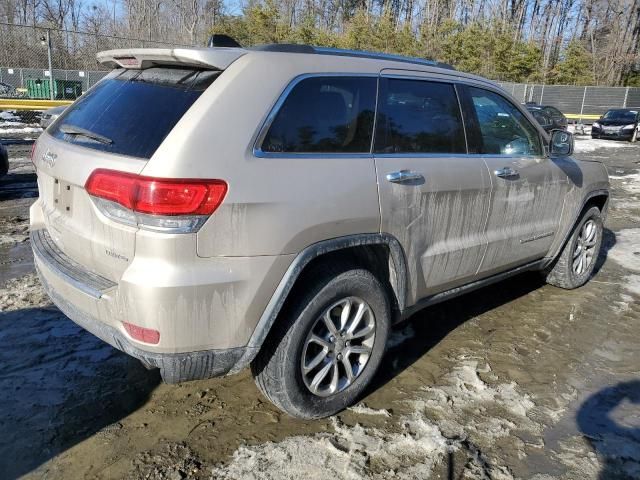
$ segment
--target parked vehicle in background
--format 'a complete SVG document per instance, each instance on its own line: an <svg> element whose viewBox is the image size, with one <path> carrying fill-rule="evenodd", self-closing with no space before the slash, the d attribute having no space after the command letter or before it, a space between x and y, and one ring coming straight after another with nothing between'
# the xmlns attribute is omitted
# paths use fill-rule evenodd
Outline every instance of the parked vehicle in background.
<svg viewBox="0 0 640 480"><path fill-rule="evenodd" d="M543 112L538 110L530 110L530 112L533 117L540 125L545 131L550 132L553 128L553 122L550 117Z"/></svg>
<svg viewBox="0 0 640 480"><path fill-rule="evenodd" d="M0 142L0 177L1 177L7 174L9 169L9 165L8 152L6 148Z"/></svg>
<svg viewBox="0 0 640 480"><path fill-rule="evenodd" d="M632 142L636 142L639 136L640 124L640 111L636 109L610 109L592 125L591 134L592 138L603 138L627 140Z"/></svg>
<svg viewBox="0 0 640 480"><path fill-rule="evenodd" d="M39 137L34 153L40 196L31 208L31 242L42 283L55 304L79 325L160 372L166 382L173 383L234 373L250 364L259 390L283 411L301 418L320 418L337 412L358 400L382 363L390 327L419 309L524 271L538 270L549 283L570 290L588 281L600 250L609 186L606 168L601 163L572 160L573 136L561 130L548 136L524 108L492 82L436 62L379 54L293 45L270 45L248 49L238 48L121 50L99 53L98 61L115 69Z"/></svg>
<svg viewBox="0 0 640 480"><path fill-rule="evenodd" d="M6 97L11 98L20 96L19 92L17 91L15 87L6 83L2 82L0 82L0 97Z"/></svg>
<svg viewBox="0 0 640 480"><path fill-rule="evenodd" d="M568 123L567 119L563 113L555 107L539 105L534 103L529 102L525 104L527 109L541 126L542 126L545 131L549 132L552 130L567 130Z"/></svg>
<svg viewBox="0 0 640 480"><path fill-rule="evenodd" d="M49 109L43 112L41 116L40 125L44 130L57 119L67 108L66 104L65 106L60 106Z"/></svg>

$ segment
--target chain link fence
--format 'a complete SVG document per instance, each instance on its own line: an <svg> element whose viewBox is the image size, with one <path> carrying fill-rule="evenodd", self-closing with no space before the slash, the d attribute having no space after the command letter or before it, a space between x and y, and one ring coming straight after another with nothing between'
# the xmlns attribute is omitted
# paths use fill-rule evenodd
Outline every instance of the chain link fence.
<svg viewBox="0 0 640 480"><path fill-rule="evenodd" d="M528 102L554 106L563 112L570 120L579 121L583 123L590 124L609 109L614 108L635 108L640 109L640 88L636 87L569 86L563 85L550 85L507 83L499 84L517 100L523 103Z"/></svg>
<svg viewBox="0 0 640 480"><path fill-rule="evenodd" d="M105 69L96 62L96 54L101 51L124 48L156 48L186 46L180 44L112 36L65 30L0 23L0 98L14 98L64 100L73 100L101 79L105 74Z"/></svg>
<svg viewBox="0 0 640 480"><path fill-rule="evenodd" d="M140 48L189 46L172 43L112 36L65 30L0 23L0 98L13 98L59 100L73 100L89 89L107 73L96 61L96 55L99 51L122 48ZM572 120L580 120L584 123L590 123L609 108L640 108L640 88L630 87L616 87L547 85L512 83L500 83L502 87L520 102L533 102L552 105L558 108Z"/></svg>

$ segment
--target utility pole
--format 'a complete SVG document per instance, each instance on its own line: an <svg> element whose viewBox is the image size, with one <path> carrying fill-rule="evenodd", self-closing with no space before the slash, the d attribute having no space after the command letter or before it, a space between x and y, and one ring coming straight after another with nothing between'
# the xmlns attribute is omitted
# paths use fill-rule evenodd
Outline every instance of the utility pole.
<svg viewBox="0 0 640 480"><path fill-rule="evenodd" d="M49 77L49 86L50 100L54 100L54 88L53 81L54 83L52 64L52 51L51 53L52 47L51 42L50 29L47 29L46 34L47 49L48 55Z"/></svg>

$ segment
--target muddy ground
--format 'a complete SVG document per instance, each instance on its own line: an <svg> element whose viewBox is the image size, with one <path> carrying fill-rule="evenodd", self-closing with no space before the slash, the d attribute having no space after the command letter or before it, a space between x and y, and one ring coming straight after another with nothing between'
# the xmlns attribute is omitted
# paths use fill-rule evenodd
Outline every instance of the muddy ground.
<svg viewBox="0 0 640 480"><path fill-rule="evenodd" d="M595 276L584 288L568 292L543 284L537 274L526 274L420 312L393 333L391 347L373 387L358 406L324 421L303 422L283 415L258 394L248 371L231 377L171 386L160 383L159 375L79 329L47 301L34 274L27 233L28 208L37 194L26 141L10 145L12 171L0 184L0 479L16 477L58 479L92 478L175 479L321 479L392 478L591 479L640 478L640 194L640 145L578 138L576 157L605 161L612 178L613 194L604 245Z"/></svg>

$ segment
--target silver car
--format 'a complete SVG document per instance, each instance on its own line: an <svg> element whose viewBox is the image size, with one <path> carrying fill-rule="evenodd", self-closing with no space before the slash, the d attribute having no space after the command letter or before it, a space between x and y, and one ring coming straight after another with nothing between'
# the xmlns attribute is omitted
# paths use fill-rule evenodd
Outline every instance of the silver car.
<svg viewBox="0 0 640 480"><path fill-rule="evenodd" d="M67 106L65 105L63 106L59 106L51 108L45 111L41 114L40 125L44 130L50 125L66 110Z"/></svg>
<svg viewBox="0 0 640 480"><path fill-rule="evenodd" d="M391 326L424 307L524 271L538 270L551 284L564 288L578 288L590 278L600 249L609 193L608 175L603 164L572 159L573 137L563 130L547 135L529 113L494 83L436 62L378 54L289 45L271 45L250 49L235 48L118 50L99 53L98 60L114 71L77 101L39 138L34 154L41 198L31 207L31 238L37 269L53 302L76 323L152 368L159 368L165 382L173 383L234 373L250 365L259 389L282 410L299 418L317 418L330 415L357 401L379 368Z"/></svg>

